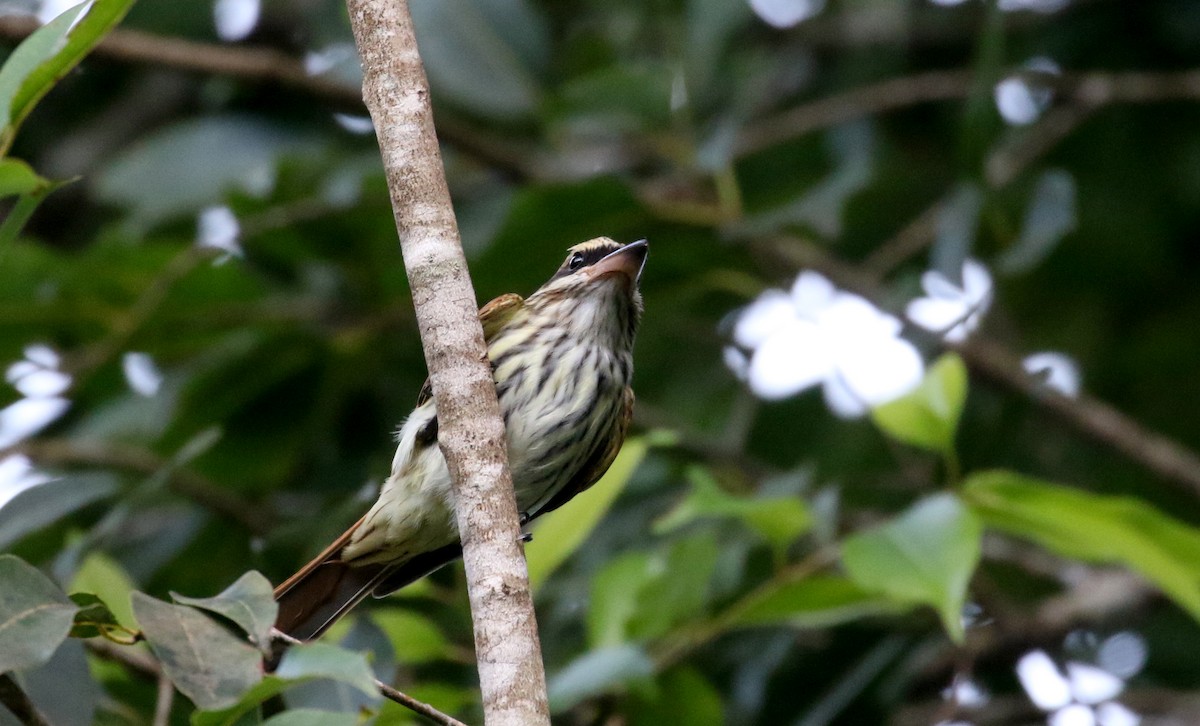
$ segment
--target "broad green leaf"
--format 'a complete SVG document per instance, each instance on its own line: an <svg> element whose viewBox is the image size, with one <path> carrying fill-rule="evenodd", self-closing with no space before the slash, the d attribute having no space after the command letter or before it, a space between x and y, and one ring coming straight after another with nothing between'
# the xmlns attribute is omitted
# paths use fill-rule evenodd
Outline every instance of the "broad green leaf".
<svg viewBox="0 0 1200 726"><path fill-rule="evenodd" d="M720 692L696 669L680 666L658 676L653 683L644 688L634 688L630 726L659 726L663 724L685 724L689 726L718 726L725 723L724 708Z"/></svg>
<svg viewBox="0 0 1200 726"><path fill-rule="evenodd" d="M162 664L165 673L180 691L202 709L221 709L237 703L247 691L261 680L261 656L258 650L197 609L191 607L167 603L135 591L131 597L134 613L153 652Z"/></svg>
<svg viewBox="0 0 1200 726"><path fill-rule="evenodd" d="M183 121L146 136L108 162L94 178L94 189L99 199L128 208L130 225L144 228L179 215L191 215L204 207L221 202L232 189L260 197L273 187L280 157L314 151L317 147L313 139L294 130L249 116L225 115ZM190 173L178 175L179 168L187 168Z"/></svg>
<svg viewBox="0 0 1200 726"><path fill-rule="evenodd" d="M719 554L718 544L707 534L675 541L667 552L657 554L650 563L654 579L639 594L638 607L629 623L628 634L633 639L651 639L667 633L674 625L686 621L703 612L708 600L709 586Z"/></svg>
<svg viewBox="0 0 1200 726"><path fill-rule="evenodd" d="M450 645L441 631L430 619L418 613L400 608L377 608L371 611L370 617L387 635L395 650L397 660L407 665L412 665L428 662L446 657Z"/></svg>
<svg viewBox="0 0 1200 726"><path fill-rule="evenodd" d="M0 508L0 547L5 547L83 507L111 496L118 491L119 485L116 477L105 473L82 473L61 478L24 490Z"/></svg>
<svg viewBox="0 0 1200 726"><path fill-rule="evenodd" d="M350 712L339 712L305 708L299 709L290 709L285 712L277 714L263 722L263 726L354 726L359 723L359 714Z"/></svg>
<svg viewBox="0 0 1200 726"><path fill-rule="evenodd" d="M608 511L646 455L648 443L644 437L635 437L627 440L607 473L590 489L574 498L569 509L564 508L539 519L533 529L533 539L526 547L530 583L535 590L572 554L580 547Z"/></svg>
<svg viewBox="0 0 1200 726"><path fill-rule="evenodd" d="M621 645L591 651L573 661L551 678L548 685L550 706L551 711L557 713L570 708L584 699L612 691L629 683L643 681L651 677L654 669L653 663L644 651L632 645Z"/></svg>
<svg viewBox="0 0 1200 726"><path fill-rule="evenodd" d="M644 588L655 579L651 567L651 554L643 552L631 552L613 559L594 577L586 620L589 644L595 648L616 646L626 641L628 624L636 614L640 595Z"/></svg>
<svg viewBox="0 0 1200 726"><path fill-rule="evenodd" d="M4 114L4 127L0 134L0 156L6 153L19 126L40 99L89 53L96 44L124 17L134 0L95 0L81 19L72 26L81 11L80 5L70 9L32 34L13 52L0 70L0 114Z"/></svg>
<svg viewBox="0 0 1200 726"><path fill-rule="evenodd" d="M589 642L593 647L615 646L629 641L654 638L666 632L674 625L699 613L707 603L709 583L719 554L716 543L706 535L676 541L666 551L628 553L610 562L593 580L587 623Z"/></svg>
<svg viewBox="0 0 1200 726"><path fill-rule="evenodd" d="M1090 562L1122 564L1146 577L1195 618L1200 621L1200 530L1175 519L1137 498L1098 495L1005 471L989 471L972 475L964 485L963 496L988 527L1031 540L1060 555Z"/></svg>
<svg viewBox="0 0 1200 726"><path fill-rule="evenodd" d="M69 591L92 593L105 602L120 624L130 628L137 628L137 623L129 600L134 589L133 581L118 562L102 552L94 552L88 555L76 573L69 587Z"/></svg>
<svg viewBox="0 0 1200 726"><path fill-rule="evenodd" d="M73 617L78 608L54 583L37 569L14 555L0 555L0 673L36 667L48 661L70 631Z"/></svg>
<svg viewBox="0 0 1200 726"><path fill-rule="evenodd" d="M243 629L262 649L270 644L270 631L276 619L278 607L274 599L272 585L265 577L256 571L249 571L218 595L210 598L194 598L181 596L173 592L170 597L178 603L208 610L227 617Z"/></svg>
<svg viewBox="0 0 1200 726"><path fill-rule="evenodd" d="M724 491L708 471L700 467L691 467L687 473L693 490L681 503L655 523L655 533L665 533L698 519L710 517L730 517L740 519L766 539L777 552L782 552L811 527L812 519L804 502L796 497L751 498L735 496Z"/></svg>
<svg viewBox="0 0 1200 726"><path fill-rule="evenodd" d="M945 454L952 454L955 435L967 393L967 371L960 357L948 352L929 367L921 384L913 391L895 400L872 409L872 418L879 428L893 438L904 443Z"/></svg>
<svg viewBox="0 0 1200 726"><path fill-rule="evenodd" d="M904 609L880 595L866 591L849 579L834 575L815 575L798 581L783 583L755 598L738 611L730 625L741 626L785 625L801 628L816 628L827 627L867 616L894 613Z"/></svg>
<svg viewBox="0 0 1200 726"><path fill-rule="evenodd" d="M370 667L363 654L352 652L336 646L323 643L312 643L289 647L275 672L278 677L290 680L315 677L332 679L352 686L368 695L378 697L378 693Z"/></svg>
<svg viewBox="0 0 1200 726"><path fill-rule="evenodd" d="M244 693L238 702L228 707L217 710L197 710L191 717L192 726L234 726L261 704L271 698L280 694L298 681L287 680L271 675L265 675L262 680Z"/></svg>
<svg viewBox="0 0 1200 726"><path fill-rule="evenodd" d="M0 159L0 198L16 195L29 194L50 183L38 175L29 165L22 161L10 158Z"/></svg>
<svg viewBox="0 0 1200 726"><path fill-rule="evenodd" d="M536 6L523 0L419 0L411 3L412 18L420 44L421 56L435 97L463 106L486 117L501 118L521 118L535 112L542 94L538 77L549 56L550 44L545 20Z"/></svg>
<svg viewBox="0 0 1200 726"><path fill-rule="evenodd" d="M975 513L951 494L939 494L921 501L897 518L883 525L851 536L841 546L843 564L851 579L866 591L880 593L900 603L928 604L937 610L947 631L956 642L962 639L964 632L961 616L969 582L980 557L982 526Z"/></svg>

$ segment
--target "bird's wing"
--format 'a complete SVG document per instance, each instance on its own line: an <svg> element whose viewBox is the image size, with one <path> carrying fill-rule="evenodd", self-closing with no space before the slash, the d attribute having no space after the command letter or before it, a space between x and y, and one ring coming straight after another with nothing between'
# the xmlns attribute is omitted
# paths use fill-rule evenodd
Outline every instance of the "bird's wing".
<svg viewBox="0 0 1200 726"><path fill-rule="evenodd" d="M635 396L631 388L626 386L624 393L623 407L615 423L615 430L605 439L605 443L594 451L584 463L576 475L561 489L538 511L530 514L535 517L547 513L561 506L580 493L594 485L607 471L615 459L622 446L628 431L632 419Z"/></svg>
<svg viewBox="0 0 1200 726"><path fill-rule="evenodd" d="M520 308L525 301L519 294L509 293L495 298L481 308L478 314L483 330L485 342L489 344L503 326ZM417 404L418 408L432 399L432 388L430 380L427 378L419 393Z"/></svg>

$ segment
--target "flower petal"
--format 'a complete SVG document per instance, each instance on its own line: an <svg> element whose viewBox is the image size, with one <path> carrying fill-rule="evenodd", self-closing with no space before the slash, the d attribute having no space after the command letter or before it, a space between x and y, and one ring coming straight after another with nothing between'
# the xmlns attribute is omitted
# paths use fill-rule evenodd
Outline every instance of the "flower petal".
<svg viewBox="0 0 1200 726"><path fill-rule="evenodd" d="M26 397L39 398L57 396L67 390L73 381L69 375L53 370L37 370L21 377L13 382L14 387Z"/></svg>
<svg viewBox="0 0 1200 726"><path fill-rule="evenodd" d="M906 306L906 315L908 319L921 328L940 334L946 333L965 319L968 314L968 307L960 300L951 300L929 297L914 299Z"/></svg>
<svg viewBox="0 0 1200 726"><path fill-rule="evenodd" d="M122 367L127 383L134 392L145 397L152 397L157 393L161 385L163 377L154 361L148 354L141 352L127 352L122 358Z"/></svg>
<svg viewBox="0 0 1200 726"><path fill-rule="evenodd" d="M819 273L810 270L806 270L800 273L792 287L791 294L792 302L798 315L802 317L813 319L832 303L837 292L833 284L825 277Z"/></svg>
<svg viewBox="0 0 1200 726"><path fill-rule="evenodd" d="M860 418L866 414L868 410L866 403L858 397L841 376L836 374L826 379L823 388L823 394L826 405L834 415L844 419Z"/></svg>
<svg viewBox="0 0 1200 726"><path fill-rule="evenodd" d="M18 401L0 410L0 448L8 447L34 434L58 418L66 411L70 404L68 400L61 398L27 398Z"/></svg>
<svg viewBox="0 0 1200 726"><path fill-rule="evenodd" d="M755 349L786 324L797 319L790 297L780 289L769 289L761 294L757 299L741 312L734 327L733 337L735 342L744 348Z"/></svg>
<svg viewBox="0 0 1200 726"><path fill-rule="evenodd" d="M923 360L914 346L903 338L880 338L862 346L857 355L840 358L837 362L839 375L859 400L873 406L889 402L913 390L921 381L924 371Z"/></svg>
<svg viewBox="0 0 1200 726"><path fill-rule="evenodd" d="M961 300L964 295L963 290L952 282L940 271L930 270L923 273L921 279L921 285L928 295L935 298L950 300Z"/></svg>
<svg viewBox="0 0 1200 726"><path fill-rule="evenodd" d="M1077 397L1081 388L1081 375L1077 364L1067 355L1051 351L1046 351L1032 354L1023 359L1023 368L1030 374L1041 378L1045 386L1068 397Z"/></svg>
<svg viewBox="0 0 1200 726"><path fill-rule="evenodd" d="M1110 700L1119 694L1124 688L1125 684L1122 679L1098 667L1089 664L1077 662L1068 662L1066 668L1071 692L1076 701L1086 704L1091 705Z"/></svg>
<svg viewBox="0 0 1200 726"><path fill-rule="evenodd" d="M830 374L832 366L828 342L817 325L807 321L792 320L759 346L752 358L748 372L748 380L751 390L757 395L766 399L782 399L817 384Z"/></svg>
<svg viewBox="0 0 1200 726"><path fill-rule="evenodd" d="M1049 656L1043 650L1034 650L1021 657L1016 666L1016 671L1019 681L1035 706L1044 711L1060 709L1071 702L1071 696L1069 684Z"/></svg>

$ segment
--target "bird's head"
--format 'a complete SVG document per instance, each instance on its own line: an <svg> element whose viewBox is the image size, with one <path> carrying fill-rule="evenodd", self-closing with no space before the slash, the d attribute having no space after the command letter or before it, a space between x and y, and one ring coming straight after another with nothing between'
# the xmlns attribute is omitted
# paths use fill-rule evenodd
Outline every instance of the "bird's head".
<svg viewBox="0 0 1200 726"><path fill-rule="evenodd" d="M571 247L565 260L550 280L526 300L526 304L534 308L553 309L553 314L559 318L558 324L582 335L593 337L610 336L631 346L642 309L642 300L638 285L648 251L648 243L643 240L623 245L607 237L599 237Z"/></svg>

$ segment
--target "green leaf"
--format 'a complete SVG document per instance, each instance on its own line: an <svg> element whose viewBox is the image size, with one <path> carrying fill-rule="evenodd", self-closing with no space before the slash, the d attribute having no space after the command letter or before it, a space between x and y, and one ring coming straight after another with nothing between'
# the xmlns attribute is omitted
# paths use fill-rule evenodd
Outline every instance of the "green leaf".
<svg viewBox="0 0 1200 726"><path fill-rule="evenodd" d="M78 608L54 583L37 569L14 555L0 555L0 664L0 673L36 667L48 661L70 631L73 617Z"/></svg>
<svg viewBox="0 0 1200 726"><path fill-rule="evenodd" d="M274 716L263 722L263 726L354 726L359 723L359 714L351 712L337 712L305 708L292 709Z"/></svg>
<svg viewBox="0 0 1200 726"><path fill-rule="evenodd" d="M238 702L247 691L261 680L261 657L258 650L200 611L191 607L167 603L135 591L131 598L134 613L153 652L162 664L165 673L181 692L202 709L216 709L228 707Z"/></svg>
<svg viewBox="0 0 1200 726"><path fill-rule="evenodd" d="M0 111L5 126L0 133L0 157L7 152L20 125L41 98L91 51L94 47L124 16L135 0L95 0L80 21L72 26L82 9L80 5L67 11L30 35L13 52L0 70Z"/></svg>
<svg viewBox="0 0 1200 726"><path fill-rule="evenodd" d="M270 644L270 632L278 612L278 607L274 599L272 585L265 577L256 571L249 571L218 595L210 598L194 598L181 596L173 592L170 597L178 603L208 610L224 616L238 625L263 649Z"/></svg>
<svg viewBox="0 0 1200 726"><path fill-rule="evenodd" d="M537 74L549 58L550 44L546 23L536 6L523 0L418 0L411 3L412 18L420 44L422 58L435 97L457 104L489 117L510 119L525 117L535 111L542 94Z"/></svg>
<svg viewBox="0 0 1200 726"><path fill-rule="evenodd" d="M629 553L615 559L597 574L593 580L587 620L588 642L594 647L616 646L628 641L653 638L667 632L673 625L699 613L707 602L709 581L715 568L718 552L716 543L706 536L677 540L667 551Z"/></svg>
<svg viewBox="0 0 1200 726"><path fill-rule="evenodd" d="M977 516L953 495L939 494L921 501L897 518L881 526L855 534L844 541L841 548L843 564L851 579L866 591L881 593L900 603L928 604L937 610L948 633L958 643L963 637L962 613L969 581L979 560L982 526Z"/></svg>
<svg viewBox="0 0 1200 726"><path fill-rule="evenodd" d="M561 509L537 520L532 530L534 538L526 547L530 583L535 590L572 554L580 547L608 511L646 455L649 447L645 437L635 437L627 440L607 473L591 489L573 498L570 509Z"/></svg>
<svg viewBox="0 0 1200 726"><path fill-rule="evenodd" d="M948 455L953 455L954 438L967 394L967 373L965 365L957 354L947 353L930 366L921 384L911 393L872 409L872 419L881 430L898 441Z"/></svg>
<svg viewBox="0 0 1200 726"><path fill-rule="evenodd" d="M129 600L134 589L132 580L118 562L102 552L93 552L87 556L72 580L69 589L73 592L93 593L106 603L120 625L135 629L138 625Z"/></svg>
<svg viewBox="0 0 1200 726"><path fill-rule="evenodd" d="M626 641L628 624L636 614L640 594L645 587L655 579L650 567L651 555L644 552L632 552L620 556L607 563L593 579L587 619L588 643L595 648L618 645Z"/></svg>
<svg viewBox="0 0 1200 726"><path fill-rule="evenodd" d="M73 593L69 596L72 602L79 606L79 610L74 616L70 636L74 638L88 638L102 636L108 633L120 633L128 638L130 634L118 622L116 617L102 599L91 593Z"/></svg>
<svg viewBox="0 0 1200 726"><path fill-rule="evenodd" d="M632 682L644 681L653 675L654 664L642 649L629 645L622 645L590 651L569 664L550 679L548 687L551 712L557 713L570 708L584 699L605 693Z"/></svg>
<svg viewBox="0 0 1200 726"><path fill-rule="evenodd" d="M673 723L691 726L719 725L725 723L724 708L720 692L696 669L680 666L660 675L650 687L635 689L630 726L656 726Z"/></svg>
<svg viewBox="0 0 1200 726"><path fill-rule="evenodd" d="M396 657L400 662L411 665L429 662L446 657L450 644L434 622L421 614L400 608L375 608L370 614L371 619L386 633L396 652Z"/></svg>
<svg viewBox="0 0 1200 726"><path fill-rule="evenodd" d="M327 678L350 685L367 695L378 697L378 692L373 674L364 655L321 642L293 646L288 649L275 672L278 677L291 680L314 677Z"/></svg>
<svg viewBox="0 0 1200 726"><path fill-rule="evenodd" d="M119 486L116 477L103 473L81 473L41 484L22 491L0 508L0 547L6 547L34 532L88 505L111 496L118 491Z"/></svg>
<svg viewBox="0 0 1200 726"><path fill-rule="evenodd" d="M738 626L786 625L799 628L823 628L868 616L896 613L904 608L877 594L867 591L847 578L834 575L814 575L798 581L784 583L765 592L739 611L730 624Z"/></svg>
<svg viewBox="0 0 1200 726"><path fill-rule="evenodd" d="M236 703L229 707L217 710L202 710L194 712L191 719L192 726L233 726L239 723L244 716L269 699L280 694L299 681L286 680L272 675L265 675L261 681L246 691Z"/></svg>
<svg viewBox="0 0 1200 726"><path fill-rule="evenodd" d="M16 195L29 194L50 183L46 180L40 177L29 165L22 161L10 158L0 159L0 198Z"/></svg>
<svg viewBox="0 0 1200 726"><path fill-rule="evenodd" d="M1031 540L1060 555L1090 562L1122 564L1146 577L1195 618L1200 621L1200 530L1175 519L1137 498L1098 495L1006 471L989 471L972 475L964 485L963 496L988 527Z"/></svg>
<svg viewBox="0 0 1200 726"><path fill-rule="evenodd" d="M692 492L677 507L655 522L654 532L659 534L671 531L698 519L713 517L730 517L740 519L766 539L777 553L781 553L812 526L812 519L805 503L796 497L747 498L735 496L724 491L706 469L696 466L688 469L687 476L692 485Z"/></svg>

